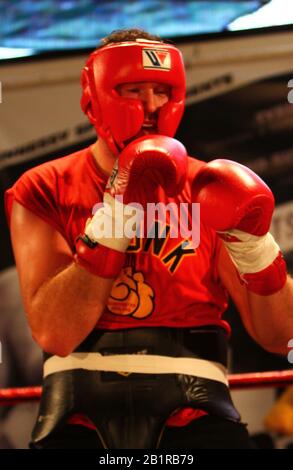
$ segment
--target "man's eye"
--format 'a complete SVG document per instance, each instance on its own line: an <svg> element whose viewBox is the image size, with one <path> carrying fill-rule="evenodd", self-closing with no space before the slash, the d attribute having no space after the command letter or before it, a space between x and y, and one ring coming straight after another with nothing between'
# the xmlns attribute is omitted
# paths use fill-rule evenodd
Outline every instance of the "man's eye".
<svg viewBox="0 0 293 470"><path fill-rule="evenodd" d="M159 89L155 91L156 96L157 95L164 96L168 96L169 94L169 92L167 90L163 89Z"/></svg>

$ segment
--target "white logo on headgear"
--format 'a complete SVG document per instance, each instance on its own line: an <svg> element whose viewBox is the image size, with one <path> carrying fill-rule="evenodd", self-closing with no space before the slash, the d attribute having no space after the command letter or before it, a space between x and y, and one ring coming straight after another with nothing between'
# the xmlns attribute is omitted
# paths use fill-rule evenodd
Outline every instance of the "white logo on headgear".
<svg viewBox="0 0 293 470"><path fill-rule="evenodd" d="M153 69L170 70L171 68L171 59L170 52L166 50L160 49L153 49L145 48L142 50L142 54L143 68L148 69Z"/></svg>

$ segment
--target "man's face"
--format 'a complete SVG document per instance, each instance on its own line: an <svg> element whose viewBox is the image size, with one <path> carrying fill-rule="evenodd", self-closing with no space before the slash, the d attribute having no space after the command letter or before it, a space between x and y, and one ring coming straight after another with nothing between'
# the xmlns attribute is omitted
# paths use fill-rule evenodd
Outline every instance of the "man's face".
<svg viewBox="0 0 293 470"><path fill-rule="evenodd" d="M169 85L153 82L134 82L132 83L128 83L122 84L117 87L117 91L121 96L126 98L140 100L144 109L144 120L141 131L134 137L136 138L145 135L158 133L157 125L158 115L158 111L169 99L171 90Z"/></svg>

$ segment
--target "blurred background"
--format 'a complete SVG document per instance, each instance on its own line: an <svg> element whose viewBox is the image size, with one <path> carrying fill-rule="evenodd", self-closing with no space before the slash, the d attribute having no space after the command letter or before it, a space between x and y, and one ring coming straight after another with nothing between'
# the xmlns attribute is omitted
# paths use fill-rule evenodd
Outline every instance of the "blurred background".
<svg viewBox="0 0 293 470"><path fill-rule="evenodd" d="M22 306L3 204L3 194L24 171L45 161L65 155L88 145L95 140L95 133L78 106L81 93L79 82L80 71L88 55L96 46L101 38L117 28L139 27L172 40L182 51L187 71L187 103L185 115L176 137L184 143L190 155L207 161L221 157L232 159L248 166L258 173L273 189L277 205L271 229L282 249L288 263L289 271L293 271L293 19L292 0L186 1L174 0L106 1L0 0L1 13L0 32L0 186L1 194L0 217L1 230L0 245L0 339L1 343L0 388L41 384L41 352L31 339ZM289 369L292 365L286 359L267 353L250 339L244 330L232 303L226 315L233 328L231 343L231 372L241 372ZM263 425L263 418L272 406L279 391L272 389L260 389L247 392L233 392L235 402L260 447L292 445L293 437L268 434ZM0 407L0 448L26 448L37 410L37 403L22 403L12 407Z"/></svg>

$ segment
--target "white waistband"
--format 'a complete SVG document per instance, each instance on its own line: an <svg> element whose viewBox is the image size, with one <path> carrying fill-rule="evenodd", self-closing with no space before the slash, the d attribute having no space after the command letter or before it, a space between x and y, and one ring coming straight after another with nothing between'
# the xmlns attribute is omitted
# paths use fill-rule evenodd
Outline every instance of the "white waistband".
<svg viewBox="0 0 293 470"><path fill-rule="evenodd" d="M190 375L221 382L228 386L227 374L227 370L222 364L197 358L171 357L155 355L135 354L123 354L119 355L103 356L99 353L73 353L65 357L53 356L46 360L44 364L44 378L53 373L66 371L76 369L82 369L94 371L105 371L133 373L158 374L168 374L170 373Z"/></svg>

